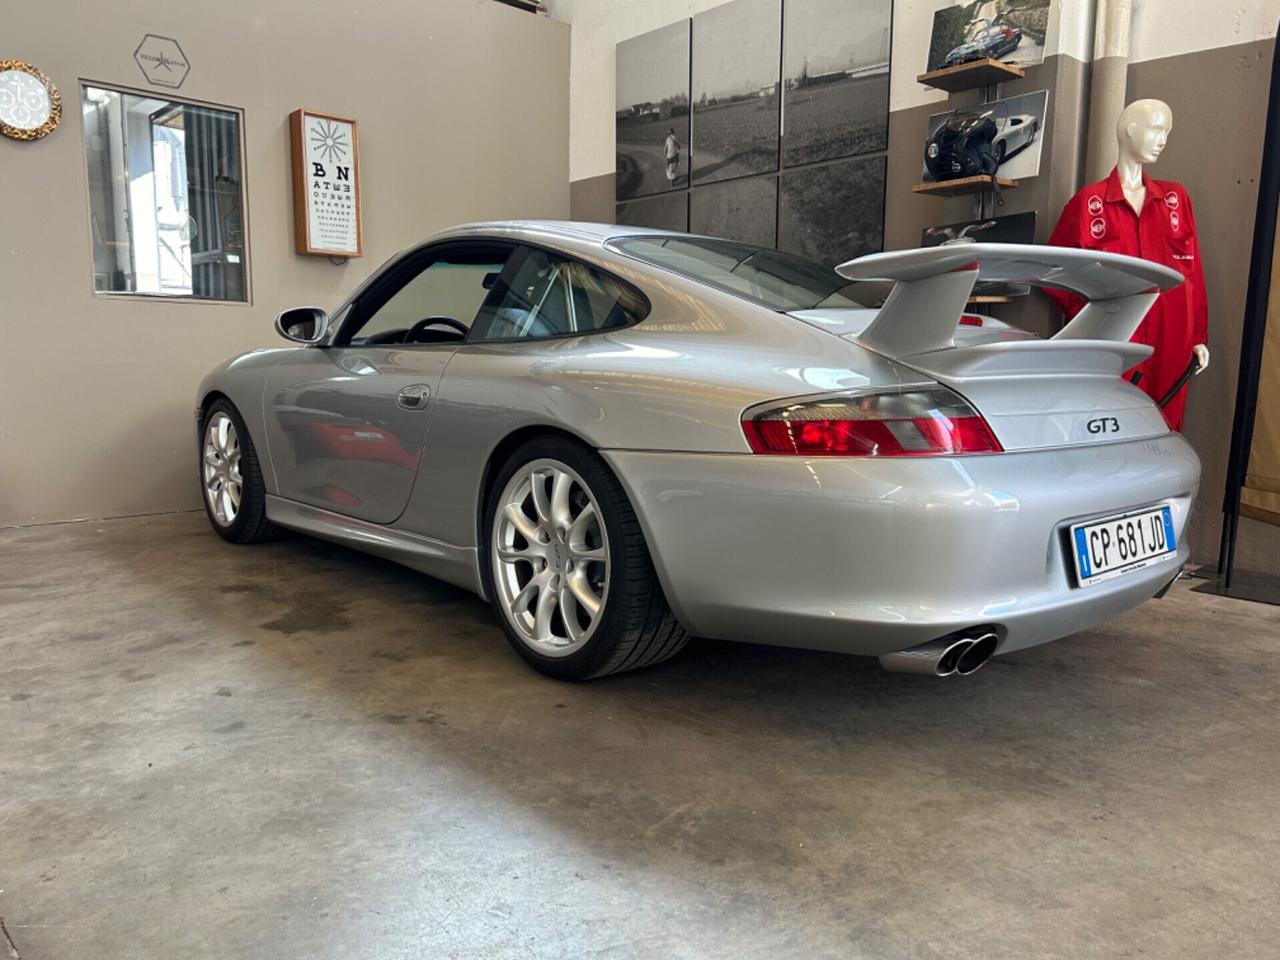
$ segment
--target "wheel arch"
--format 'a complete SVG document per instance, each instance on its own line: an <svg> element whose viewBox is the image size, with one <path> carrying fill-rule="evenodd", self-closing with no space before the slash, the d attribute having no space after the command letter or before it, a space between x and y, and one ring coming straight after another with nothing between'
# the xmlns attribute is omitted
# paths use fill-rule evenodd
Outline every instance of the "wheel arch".
<svg viewBox="0 0 1280 960"><path fill-rule="evenodd" d="M195 438L198 449L203 444L203 425L211 407L219 400L225 400L234 406L234 401L224 392L217 388L205 390L200 398L195 417Z"/></svg>
<svg viewBox="0 0 1280 960"><path fill-rule="evenodd" d="M651 657L653 650L638 659L628 653L620 665L605 666L592 677L662 661L683 647L689 635L685 620L670 602L670 588L665 579L665 571L654 555L649 525L636 509L633 491L603 450L573 430L550 424L541 423L525 425L510 431L491 450L486 460L479 485L475 524L477 547L475 555L481 597L492 604L498 605L498 586L491 581L488 548L484 534L489 502L495 491L503 467L517 449L533 440L540 439L572 444L596 459L598 466L617 487L639 527L640 542L647 556L646 565L653 579L659 612L666 611L660 624L647 614L645 632L662 627L645 642L659 644L656 660ZM502 613L496 608L494 612L511 640L510 625L502 621ZM592 496L601 497L604 491L591 487ZM524 649L513 640L513 646L524 656Z"/></svg>
<svg viewBox="0 0 1280 960"><path fill-rule="evenodd" d="M660 585L673 614L688 630L688 620L675 597L668 570L655 549L654 534L646 512L639 506L632 485L607 455L588 440L570 430L546 424L535 424L519 428L506 435L492 450L484 466L476 503L474 533L477 546L476 556L478 568L484 567L486 546L484 534L486 508L497 474L510 455L519 447L530 440L539 437L557 438L570 440L597 455L605 468L618 480L635 513ZM486 578L483 569L477 569L481 597L488 600Z"/></svg>
<svg viewBox="0 0 1280 960"><path fill-rule="evenodd" d="M202 429L204 420L212 406L219 401L224 401L234 408L245 424L245 428L254 445L257 456L262 467L264 482L268 493L274 495L278 488L273 460L269 446L264 415L261 404L254 402L255 392L260 393L262 388L253 383L242 384L234 380L227 382L218 382L210 375L197 391L197 405L195 411L195 434L198 448L202 441Z"/></svg>
<svg viewBox="0 0 1280 960"><path fill-rule="evenodd" d="M475 513L475 534L478 553L482 554L485 548L484 536L485 512L495 479L501 467L515 450L532 439L540 437L566 439L572 441L597 454L597 448L583 437L570 430L548 424L532 424L515 429L502 438L490 452L483 468L478 489Z"/></svg>
<svg viewBox="0 0 1280 960"><path fill-rule="evenodd" d="M217 388L213 388L206 391L200 401L199 406L199 415L201 419L207 414L211 406L220 399L225 399L229 402L234 403L228 394Z"/></svg>

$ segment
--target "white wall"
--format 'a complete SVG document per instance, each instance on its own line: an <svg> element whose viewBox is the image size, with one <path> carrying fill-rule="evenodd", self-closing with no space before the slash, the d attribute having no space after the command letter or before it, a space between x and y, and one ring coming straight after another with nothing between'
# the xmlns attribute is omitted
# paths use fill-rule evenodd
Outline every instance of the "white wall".
<svg viewBox="0 0 1280 960"><path fill-rule="evenodd" d="M1134 0L1133 33L1131 59L1137 62L1236 45L1275 37L1280 16L1280 0ZM1265 105L1260 103L1259 110L1265 110Z"/></svg>

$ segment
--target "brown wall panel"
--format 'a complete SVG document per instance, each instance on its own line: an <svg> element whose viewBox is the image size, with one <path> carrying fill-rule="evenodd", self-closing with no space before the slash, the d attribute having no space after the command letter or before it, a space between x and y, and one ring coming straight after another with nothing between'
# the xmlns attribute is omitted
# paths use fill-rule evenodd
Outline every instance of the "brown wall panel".
<svg viewBox="0 0 1280 960"><path fill-rule="evenodd" d="M615 219L615 174L611 173L572 181L570 185L570 216L572 220L593 222L612 223Z"/></svg>
<svg viewBox="0 0 1280 960"><path fill-rule="evenodd" d="M214 8L124 0L109 5L49 0L5 7L5 36L22 41L12 51L44 69L61 89L65 106L62 127L34 144L0 139L0 177L4 182L4 246L0 256L0 322L6 341L0 353L0 524L198 508L192 417L198 380L217 362L254 346L282 343L271 329L276 311L300 303L333 305L391 254L434 230L463 220L568 215L568 26L484 0L364 6L358 16L322 16L304 0L226 0ZM79 78L243 108L248 232L253 304L180 303L94 297ZM288 115L300 107L348 115L360 121L365 257L341 264L294 254ZM146 32L178 39L192 67L179 92L148 86L132 56Z"/></svg>
<svg viewBox="0 0 1280 960"><path fill-rule="evenodd" d="M1128 100L1150 97L1166 100L1174 112L1174 127L1164 154L1149 171L1156 178L1183 182L1193 203L1200 237L1209 308L1210 369L1191 383L1184 433L1201 457L1204 472L1191 530L1193 557L1204 562L1216 558L1221 527L1221 511L1239 362L1243 312L1262 152L1262 140L1274 39L1132 64L1128 67ZM1242 519L1237 568L1275 572L1280 551L1280 528Z"/></svg>

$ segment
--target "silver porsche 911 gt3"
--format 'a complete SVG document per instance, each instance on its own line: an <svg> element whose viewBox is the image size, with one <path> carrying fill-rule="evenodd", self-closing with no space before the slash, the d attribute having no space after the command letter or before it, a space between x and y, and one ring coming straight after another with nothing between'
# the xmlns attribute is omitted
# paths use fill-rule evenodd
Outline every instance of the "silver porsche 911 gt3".
<svg viewBox="0 0 1280 960"><path fill-rule="evenodd" d="M977 243L872 255L830 269L773 251L710 238L593 224L509 221L449 229L391 259L332 313L308 306L282 312L275 325L291 346L245 353L212 371L200 385L197 406L200 484L213 529L232 543L260 541L279 526L348 544L467 588L487 598L513 647L534 667L557 678L586 678L655 663L676 653L691 635L878 655L886 668L942 675L970 673L992 656L1068 635L1133 608L1172 584L1188 554L1185 531L1200 472L1196 455L1146 396L1120 376L1151 351L1127 340L1159 292L1182 281L1176 272L1141 260L1085 250ZM1071 290L1086 305L1059 334L1042 340L965 309L977 278Z"/></svg>

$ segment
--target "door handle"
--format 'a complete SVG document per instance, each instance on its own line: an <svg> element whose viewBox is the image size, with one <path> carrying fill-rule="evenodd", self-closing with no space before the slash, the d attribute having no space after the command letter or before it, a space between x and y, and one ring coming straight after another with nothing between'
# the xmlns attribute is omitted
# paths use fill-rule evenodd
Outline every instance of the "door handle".
<svg viewBox="0 0 1280 960"><path fill-rule="evenodd" d="M413 384L403 388L398 392L396 400L398 406L407 410L420 410L426 408L430 395L430 390L428 386L423 384Z"/></svg>

